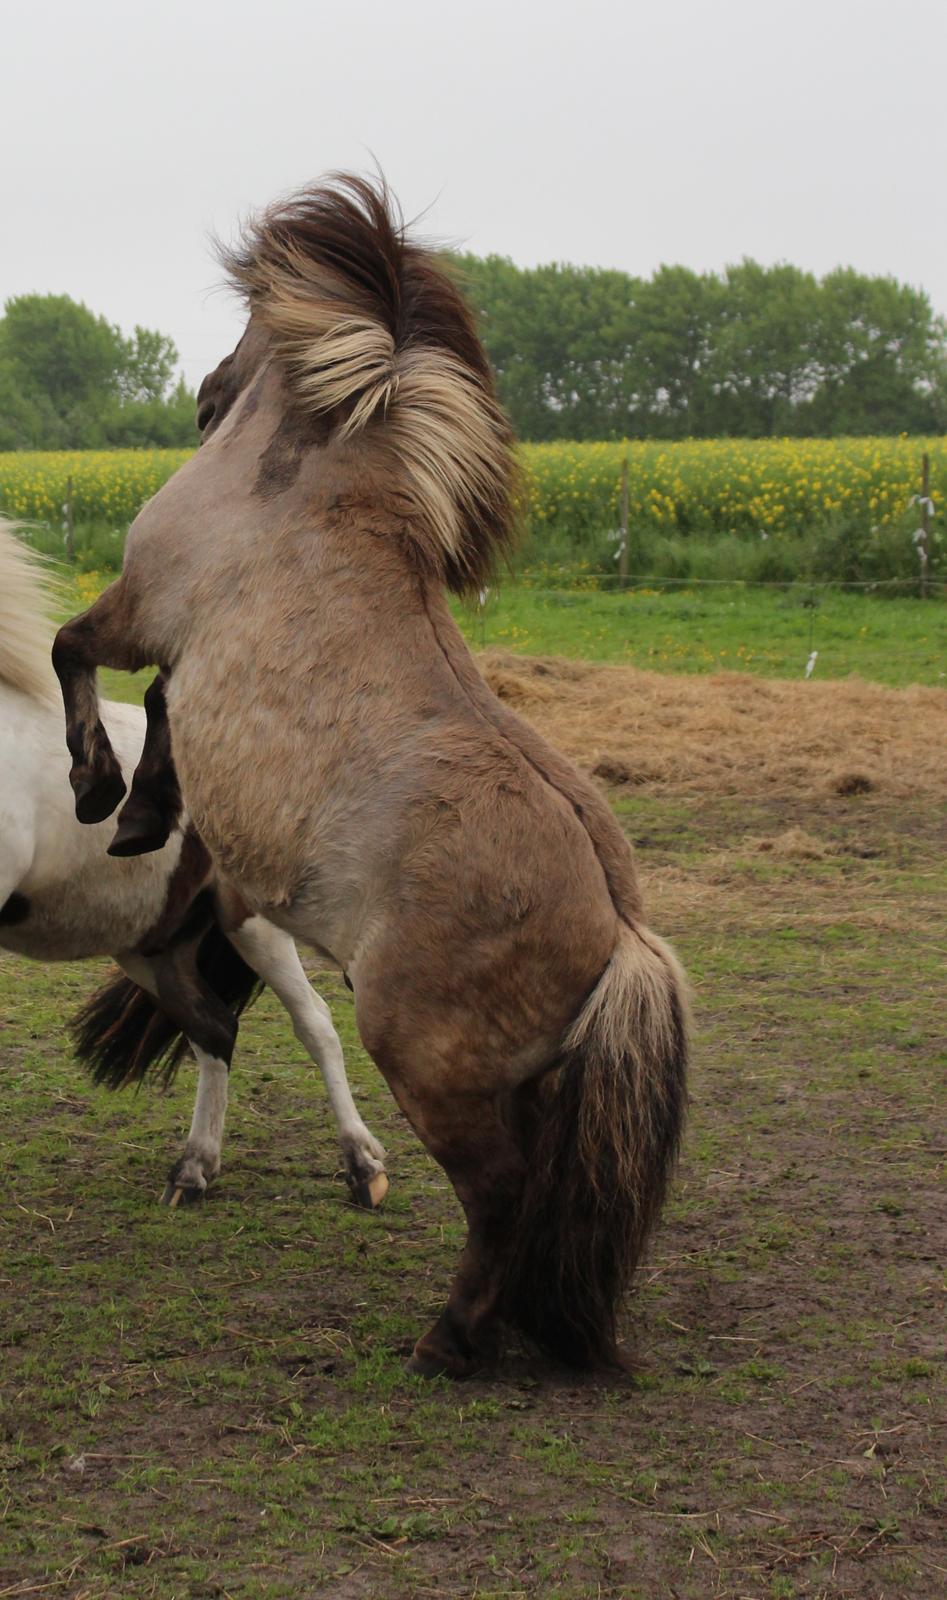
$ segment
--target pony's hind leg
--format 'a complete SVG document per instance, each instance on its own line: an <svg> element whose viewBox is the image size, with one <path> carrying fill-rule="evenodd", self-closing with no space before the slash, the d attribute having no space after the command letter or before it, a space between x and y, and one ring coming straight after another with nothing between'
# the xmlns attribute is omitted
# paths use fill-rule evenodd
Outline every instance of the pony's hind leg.
<svg viewBox="0 0 947 1600"><path fill-rule="evenodd" d="M146 731L144 746L135 771L129 796L119 815L116 832L108 848L108 854L115 857L127 857L159 850L165 845L181 816L182 800L172 755L163 675L159 674L145 693Z"/></svg>
<svg viewBox="0 0 947 1600"><path fill-rule="evenodd" d="M527 1169L514 1094L476 1059L442 1055L419 1039L410 1057L394 1046L395 1028L383 1008L376 1019L369 1015L369 1005L361 1003L358 1018L362 1040L383 1073L399 1105L424 1145L445 1171L464 1210L469 1233L444 1308L431 1329L417 1341L408 1367L424 1376L465 1377L491 1363L499 1351L500 1305L511 1233ZM480 1082L481 1092L467 1090L464 1085ZM362 988L356 980L356 997Z"/></svg>
<svg viewBox="0 0 947 1600"><path fill-rule="evenodd" d="M379 1207L390 1185L384 1167L384 1149L365 1125L356 1108L346 1075L342 1048L327 1005L308 983L292 938L257 915L226 934L248 965L260 975L289 1012L297 1038L318 1066L323 1077L338 1128L348 1184L354 1201L367 1210Z"/></svg>
<svg viewBox="0 0 947 1600"><path fill-rule="evenodd" d="M101 720L96 685L96 667L101 664L133 671L146 664L139 650L126 638L127 604L123 578L118 580L84 613L62 626L56 636L52 652L53 667L60 681L66 716L66 742L73 761L69 779L74 791L76 815L80 822L92 824L105 820L115 810L126 790L119 763Z"/></svg>
<svg viewBox="0 0 947 1600"><path fill-rule="evenodd" d="M449 1103L415 1102L413 1113L405 1107L426 1147L445 1170L464 1210L468 1233L445 1306L431 1329L417 1341L408 1368L422 1376L466 1377L497 1359L500 1340L500 1306L506 1254L526 1171L525 1158L509 1126L504 1104L495 1096L480 1097L460 1095Z"/></svg>

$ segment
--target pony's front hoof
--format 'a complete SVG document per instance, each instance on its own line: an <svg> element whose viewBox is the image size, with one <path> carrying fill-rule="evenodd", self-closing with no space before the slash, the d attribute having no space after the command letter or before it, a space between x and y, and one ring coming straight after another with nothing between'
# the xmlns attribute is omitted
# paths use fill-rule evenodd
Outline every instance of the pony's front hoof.
<svg viewBox="0 0 947 1600"><path fill-rule="evenodd" d="M170 836L171 829L155 819L149 823L143 819L127 818L123 814L118 823L115 834L107 849L108 856L119 858L131 857L159 851L164 847Z"/></svg>
<svg viewBox="0 0 947 1600"><path fill-rule="evenodd" d="M361 1127L357 1133L342 1136L342 1149L346 1164L345 1177L354 1203L362 1209L375 1210L382 1204L390 1188L389 1180L384 1168L384 1149L367 1128Z"/></svg>
<svg viewBox="0 0 947 1600"><path fill-rule="evenodd" d="M120 773L117 772L98 779L78 777L73 780L75 799L75 814L80 823L90 825L101 823L113 814L126 793L126 785Z"/></svg>

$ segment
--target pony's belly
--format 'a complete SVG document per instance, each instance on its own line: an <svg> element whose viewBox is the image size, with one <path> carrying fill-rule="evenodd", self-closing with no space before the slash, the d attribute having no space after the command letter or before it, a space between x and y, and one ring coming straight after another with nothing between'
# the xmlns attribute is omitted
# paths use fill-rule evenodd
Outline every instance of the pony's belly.
<svg viewBox="0 0 947 1600"><path fill-rule="evenodd" d="M221 840L209 845L218 879L229 885L251 913L263 917L336 967L346 971L365 935L365 886L328 881L322 874L300 871L296 877L276 878L265 870L255 877L249 870L246 853L228 848L228 841ZM319 880L316 888L312 881L314 875Z"/></svg>
<svg viewBox="0 0 947 1600"><path fill-rule="evenodd" d="M365 799L339 785L332 790L313 758L300 757L291 770L282 772L266 755L241 773L230 760L227 739L208 736L198 742L177 720L172 726L176 767L189 815L213 859L215 870L251 909L344 967L362 934L362 924L377 898L377 884L386 882L391 862L379 863L378 830L365 815ZM200 757L210 746L214 753L214 763Z"/></svg>

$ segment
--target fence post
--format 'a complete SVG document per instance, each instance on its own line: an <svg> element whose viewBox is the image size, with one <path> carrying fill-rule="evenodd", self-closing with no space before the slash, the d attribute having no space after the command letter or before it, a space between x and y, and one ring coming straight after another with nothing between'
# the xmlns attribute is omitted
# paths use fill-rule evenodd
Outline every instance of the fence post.
<svg viewBox="0 0 947 1600"><path fill-rule="evenodd" d="M65 504L63 508L64 516L64 540L67 559L74 564L76 558L74 530L73 485L73 479L70 474L67 479Z"/></svg>
<svg viewBox="0 0 947 1600"><path fill-rule="evenodd" d="M628 460L625 454L622 464L620 508L619 580L620 587L624 588L627 584L629 567L629 503Z"/></svg>
<svg viewBox="0 0 947 1600"><path fill-rule="evenodd" d="M922 456L921 494L920 498L921 526L918 532L917 542L920 565L920 597L926 600L928 591L928 566L930 519L930 469L929 454L925 451Z"/></svg>

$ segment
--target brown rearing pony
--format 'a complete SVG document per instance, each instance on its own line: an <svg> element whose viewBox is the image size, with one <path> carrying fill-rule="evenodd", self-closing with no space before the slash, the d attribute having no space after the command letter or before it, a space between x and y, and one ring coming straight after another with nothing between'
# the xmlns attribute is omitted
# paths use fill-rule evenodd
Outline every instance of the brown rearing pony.
<svg viewBox="0 0 947 1600"><path fill-rule="evenodd" d="M511 439L469 311L436 257L407 239L383 187L342 177L265 212L227 263L250 308L244 339L202 386L198 406L204 446L141 511L128 536L122 577L59 635L53 657L64 691L78 815L96 820L115 808L125 788L97 712L94 667L160 665L167 685L166 725L155 697L149 743L115 843L119 851L153 847L165 832L169 727L180 785L198 830L243 901L338 963L354 986L358 1032L413 1128L447 1173L465 1210L469 1235L443 1312L414 1348L413 1369L462 1376L492 1357L503 1322L578 1365L616 1359L616 1313L661 1204L678 1145L685 1105L686 1022L683 977L669 948L646 927L628 845L597 789L488 691L451 617L443 591L478 589L509 535L514 479Z"/></svg>

